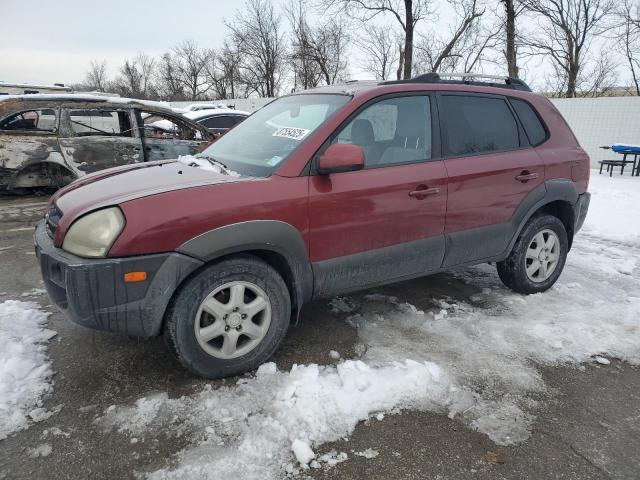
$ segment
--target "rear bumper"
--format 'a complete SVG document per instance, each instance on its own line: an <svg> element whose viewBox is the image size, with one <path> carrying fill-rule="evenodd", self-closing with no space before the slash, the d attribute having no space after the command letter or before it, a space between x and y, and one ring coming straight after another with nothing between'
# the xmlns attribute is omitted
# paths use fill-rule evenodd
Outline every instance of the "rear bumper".
<svg viewBox="0 0 640 480"><path fill-rule="evenodd" d="M44 283L50 299L74 322L90 328L135 336L148 337L158 335L161 330L164 313L175 290L188 275L203 263L180 253L157 254L123 258L85 259L68 253L54 246L41 221L36 228L34 241ZM132 271L147 271L147 281L125 284L123 274Z"/></svg>
<svg viewBox="0 0 640 480"><path fill-rule="evenodd" d="M578 196L578 200L575 207L576 213L575 217L576 219L575 230L576 234L582 227L586 218L586 217L590 203L591 194L588 191Z"/></svg>

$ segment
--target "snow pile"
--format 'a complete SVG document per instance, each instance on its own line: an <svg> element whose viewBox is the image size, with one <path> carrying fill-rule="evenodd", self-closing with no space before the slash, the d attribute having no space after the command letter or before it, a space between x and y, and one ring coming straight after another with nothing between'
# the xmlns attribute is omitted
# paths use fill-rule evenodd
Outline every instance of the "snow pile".
<svg viewBox="0 0 640 480"><path fill-rule="evenodd" d="M585 223L583 232L587 232L603 239L607 239L633 246L640 246L640 211L637 207L640 201L640 178L636 177L615 175L611 177L605 174L599 175L594 169L591 174L589 190L592 194L591 203Z"/></svg>
<svg viewBox="0 0 640 480"><path fill-rule="evenodd" d="M48 314L41 311L35 303L10 300L0 303L0 441L14 432L26 428L30 421L38 421L47 418L49 414L42 407L42 396L50 391L52 387L50 379L52 372L46 353L45 343L56 334L45 328Z"/></svg>
<svg viewBox="0 0 640 480"><path fill-rule="evenodd" d="M237 172L229 169L226 169L219 165L211 162L204 158L187 155L178 157L177 161L185 165L193 167L198 167L205 170L234 177L238 177L242 176Z"/></svg>
<svg viewBox="0 0 640 480"><path fill-rule="evenodd" d="M162 394L144 398L131 407L111 407L98 422L105 428L114 428L137 437L169 432L188 436L195 444L181 452L171 467L152 473L150 478L277 478L309 468L324 468L347 459L347 454L335 452L317 456L321 444L349 436L359 421L413 409L442 412L505 446L528 439L538 400L550 395L539 370L539 365L577 366L586 361L605 369L612 358L640 365L640 293L640 277L636 259L640 257L640 245L632 239L640 236L640 223L619 223L614 214L602 234L596 224L576 238L564 272L556 286L544 294L525 296L513 293L502 285L493 267L485 265L454 274L456 283L466 282L478 290L473 296L433 297L416 306L400 298L377 294L365 294L333 299L329 306L334 313L344 315L358 331L360 359L343 361L330 353L337 366L303 365L283 373L272 363L262 366L254 377L242 378L232 387L204 389L201 393L173 400ZM604 208L599 202L608 201L616 208L616 193L596 182L592 208L597 212ZM640 192L624 201L640 200ZM375 451L365 450L365 459Z"/></svg>
<svg viewBox="0 0 640 480"><path fill-rule="evenodd" d="M437 366L431 363L406 360L374 369L360 361L346 361L335 367L322 367L317 365L295 366L288 372L279 372L273 363L262 365L254 378L239 380L235 387L214 389L208 388L193 396L170 399L164 393L141 399L132 407L110 407L98 422L105 429L113 428L141 437L152 428L158 431L172 430L177 436L187 432L201 432L198 447L184 451L176 468L155 472L150 478L207 478L207 472L216 472L215 478L236 478L251 479L280 478L283 471L293 471L292 452L303 468L315 460L331 465L348 458L343 454L316 457L313 446L348 436L359 422L380 411L392 411L404 408L427 408L431 405L440 405L449 395L449 382Z"/></svg>

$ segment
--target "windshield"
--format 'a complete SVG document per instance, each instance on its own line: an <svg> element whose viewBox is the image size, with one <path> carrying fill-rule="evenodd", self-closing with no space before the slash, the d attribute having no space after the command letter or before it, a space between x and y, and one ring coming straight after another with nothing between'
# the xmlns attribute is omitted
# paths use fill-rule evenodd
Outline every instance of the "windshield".
<svg viewBox="0 0 640 480"><path fill-rule="evenodd" d="M345 95L312 94L287 96L276 100L253 114L202 152L201 156L210 157L243 175L264 177L268 176L291 155L294 150L299 146L318 128L352 97Z"/></svg>

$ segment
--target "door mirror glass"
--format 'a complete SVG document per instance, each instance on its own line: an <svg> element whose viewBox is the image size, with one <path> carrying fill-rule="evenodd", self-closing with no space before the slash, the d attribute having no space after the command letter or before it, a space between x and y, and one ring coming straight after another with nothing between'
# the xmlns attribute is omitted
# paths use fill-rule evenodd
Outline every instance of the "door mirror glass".
<svg viewBox="0 0 640 480"><path fill-rule="evenodd" d="M363 150L359 146L351 144L333 144L319 157L317 167L318 173L323 174L337 173L358 170L364 168L365 159Z"/></svg>

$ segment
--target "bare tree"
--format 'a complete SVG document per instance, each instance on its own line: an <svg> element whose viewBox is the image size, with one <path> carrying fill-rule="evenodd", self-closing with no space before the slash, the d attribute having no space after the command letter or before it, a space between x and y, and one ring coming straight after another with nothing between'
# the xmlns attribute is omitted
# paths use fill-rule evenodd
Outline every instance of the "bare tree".
<svg viewBox="0 0 640 480"><path fill-rule="evenodd" d="M200 48L196 42L192 40L185 40L173 48L173 58L177 81L182 87L189 100L194 100L207 99L206 94L212 89L207 73L207 68L210 62L213 52L205 48Z"/></svg>
<svg viewBox="0 0 640 480"><path fill-rule="evenodd" d="M146 99L153 97L156 93L152 83L155 72L156 61L151 57L140 52L134 59L126 59L120 69L118 77L114 80L113 87L117 93L128 97Z"/></svg>
<svg viewBox="0 0 640 480"><path fill-rule="evenodd" d="M516 34L516 19L517 15L516 0L500 0L504 7L504 20L505 42L505 48L504 53L506 58L507 64L508 75L512 77L518 77L519 73L519 69L517 63Z"/></svg>
<svg viewBox="0 0 640 480"><path fill-rule="evenodd" d="M617 69L618 65L615 58L610 55L605 47L600 51L600 55L598 59L590 70L583 72L584 74L579 77L578 85L582 88L584 95L594 97L609 96L618 79Z"/></svg>
<svg viewBox="0 0 640 480"><path fill-rule="evenodd" d="M240 53L226 42L223 48L217 55L212 52L210 62L207 68L207 75L217 98L220 99L233 99L239 96L241 89L241 82L240 66L241 62Z"/></svg>
<svg viewBox="0 0 640 480"><path fill-rule="evenodd" d="M291 0L290 4L287 6L286 11L292 33L292 51L289 55L294 75L294 90L300 85L304 89L315 87L319 85L322 74L319 67L318 63L314 61L310 52L311 39L313 35L313 31L308 22L306 16L306 2L302 0L295 1Z"/></svg>
<svg viewBox="0 0 640 480"><path fill-rule="evenodd" d="M588 60L590 46L594 37L603 33L608 29L607 20L615 4L615 0L520 0L525 10L531 13L539 21L534 32L528 32L523 41L526 46L535 52L539 52L548 55L558 79L557 84L563 86L565 97L576 97L579 77Z"/></svg>
<svg viewBox="0 0 640 480"><path fill-rule="evenodd" d="M158 62L157 83L159 92L162 99L172 101L179 101L187 99L183 85L179 78L179 74L177 64L177 60L171 52L165 52L160 58Z"/></svg>
<svg viewBox="0 0 640 480"><path fill-rule="evenodd" d="M242 11L237 13L233 20L226 24L230 30L233 43L242 56L242 61L240 68L244 81L250 89L265 97L277 96L279 90L285 55L284 37L281 27L281 17L276 13L272 3L268 0L247 0L245 6Z"/></svg>
<svg viewBox="0 0 640 480"><path fill-rule="evenodd" d="M404 44L401 51L403 67L403 79L411 78L413 67L414 33L417 23L430 14L431 0L320 0L321 5L343 12L352 17L364 22L368 22L378 16L387 15L396 20L401 27L404 34Z"/></svg>
<svg viewBox="0 0 640 480"><path fill-rule="evenodd" d="M89 69L86 73L85 78L82 83L82 87L84 90L105 92L107 89L108 83L107 64L105 60L100 62L91 60Z"/></svg>
<svg viewBox="0 0 640 480"><path fill-rule="evenodd" d="M386 25L372 25L367 28L366 33L357 39L356 42L363 54L363 60L360 65L363 70L374 75L377 80L388 80L394 68L399 59L396 55L396 37L390 25Z"/></svg>
<svg viewBox="0 0 640 480"><path fill-rule="evenodd" d="M616 23L618 23L618 28L616 33L618 33L618 42L623 50L625 59L631 73L635 94L640 97L640 5L634 0L622 0L621 4L616 10Z"/></svg>
<svg viewBox="0 0 640 480"><path fill-rule="evenodd" d="M477 26L478 21L485 13L485 9L479 10L478 0L448 0L455 13L454 22L450 27L449 37L443 38L432 32L427 35L422 35L416 46L419 58L418 65L422 70L427 69L433 72L437 72L444 66L451 68L458 64L463 55L462 50L471 48L471 53L467 52L469 59L475 57L474 66L479 60L481 54L495 35L485 35L484 39L477 38L480 30ZM478 53L477 49L478 45L482 47ZM470 67L466 64L465 69Z"/></svg>

